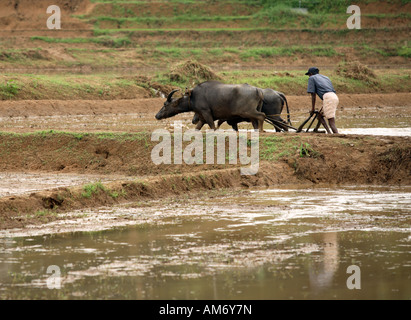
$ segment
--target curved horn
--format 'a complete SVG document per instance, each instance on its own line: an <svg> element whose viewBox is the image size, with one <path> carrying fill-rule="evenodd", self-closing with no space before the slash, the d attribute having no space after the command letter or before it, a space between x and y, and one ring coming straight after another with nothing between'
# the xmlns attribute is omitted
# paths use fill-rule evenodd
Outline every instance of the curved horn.
<svg viewBox="0 0 411 320"><path fill-rule="evenodd" d="M180 90L178 89L174 90L168 95L167 101L170 102L171 102L171 99L174 93Z"/></svg>

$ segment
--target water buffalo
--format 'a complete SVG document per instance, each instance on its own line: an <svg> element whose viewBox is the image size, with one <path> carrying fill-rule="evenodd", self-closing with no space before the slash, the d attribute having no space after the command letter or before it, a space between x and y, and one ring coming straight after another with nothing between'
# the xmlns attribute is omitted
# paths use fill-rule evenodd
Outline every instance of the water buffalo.
<svg viewBox="0 0 411 320"><path fill-rule="evenodd" d="M171 117L180 113L193 111L197 114L199 119L196 128L198 131L207 123L211 129L216 130L214 120L229 121L241 118L249 119L253 124L254 128L263 131L263 126L265 118L265 114L261 112L263 101L263 93L261 89L246 84L238 85L224 84L217 81L207 81L198 85L192 90L187 92L180 98L173 98L174 93L179 90L173 90L169 95L161 110L156 114L156 119L159 120Z"/></svg>
<svg viewBox="0 0 411 320"><path fill-rule="evenodd" d="M288 123L291 125L288 102L284 94L269 88L262 90L264 95L262 108L261 110L266 116L269 122L273 124L277 132L282 131L280 130L288 131L287 123L280 117L285 103L287 109L287 113ZM238 117L227 121L228 124L236 131L238 131L238 123L243 122L250 122L250 119ZM197 124L200 118L198 114L195 114L192 121L193 124ZM219 119L217 129L226 121Z"/></svg>

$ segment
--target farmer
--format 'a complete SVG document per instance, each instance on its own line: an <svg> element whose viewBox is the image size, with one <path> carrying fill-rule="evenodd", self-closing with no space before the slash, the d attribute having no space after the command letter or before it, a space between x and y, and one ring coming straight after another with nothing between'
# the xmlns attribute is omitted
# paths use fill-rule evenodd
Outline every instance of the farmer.
<svg viewBox="0 0 411 320"><path fill-rule="evenodd" d="M315 67L311 67L305 75L309 76L307 93L311 93L312 99L312 108L311 113L315 113L316 97L317 94L323 101L323 107L321 112L319 115L319 119L329 133L330 133L329 129L324 119L324 117L327 119L333 133L337 134L338 130L335 123L335 117L337 108L339 104L339 100L335 90L329 78L323 75L319 74L319 69ZM317 131L320 124L319 123L315 131Z"/></svg>

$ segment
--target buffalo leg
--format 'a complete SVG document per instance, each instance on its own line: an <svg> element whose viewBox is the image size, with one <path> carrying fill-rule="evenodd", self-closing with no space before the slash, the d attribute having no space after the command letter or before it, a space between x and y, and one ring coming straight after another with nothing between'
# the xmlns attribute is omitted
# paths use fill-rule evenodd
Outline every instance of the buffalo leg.
<svg viewBox="0 0 411 320"><path fill-rule="evenodd" d="M259 132L264 132L263 128L265 119L265 114L260 112L258 112L258 114L254 117L258 123L258 128Z"/></svg>
<svg viewBox="0 0 411 320"><path fill-rule="evenodd" d="M253 120L251 121L253 126L254 130L258 130L259 128L259 122L255 120Z"/></svg>
<svg viewBox="0 0 411 320"><path fill-rule="evenodd" d="M254 129L257 130L257 128L260 132L264 132L263 128L264 122L266 117L265 114L256 110L253 112L248 112L244 114L239 114L238 116L242 117L240 118L250 119L254 126L254 120L257 124L258 122L258 127Z"/></svg>
<svg viewBox="0 0 411 320"><path fill-rule="evenodd" d="M207 112L203 114L202 115L205 121L209 126L212 130L216 130L216 129L213 117L211 114L212 113Z"/></svg>
<svg viewBox="0 0 411 320"><path fill-rule="evenodd" d="M197 123L195 130L201 130L205 123L204 121L200 119Z"/></svg>

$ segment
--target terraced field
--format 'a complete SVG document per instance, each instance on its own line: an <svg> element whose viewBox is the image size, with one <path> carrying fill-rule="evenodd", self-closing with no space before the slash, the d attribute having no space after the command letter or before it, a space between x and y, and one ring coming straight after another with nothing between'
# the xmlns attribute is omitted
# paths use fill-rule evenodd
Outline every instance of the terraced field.
<svg viewBox="0 0 411 320"><path fill-rule="evenodd" d="M254 65L304 67L310 62L332 67L338 61L355 59L378 67L390 65L407 66L410 58L409 38L410 34L411 7L409 1L398 0L387 3L376 1L360 1L362 17L361 30L348 30L346 26L348 1L302 1L300 6L308 8L308 13L299 10L299 1L272 1L265 5L262 1L96 1L72 1L71 7L63 6L62 30L47 30L45 22L48 16L39 8L47 7L46 1L39 1L39 5L34 8L23 2L14 10L8 1L1 2L15 15L17 22L10 18L0 20L3 25L0 67L5 68L26 66L31 67L113 67L113 60L118 67L165 67L182 59L193 58L203 63L210 63L219 69L225 66L245 65L249 67Z"/></svg>
<svg viewBox="0 0 411 320"><path fill-rule="evenodd" d="M349 0L205 0L133 1L89 0L52 0L61 10L61 30L47 29L49 0L0 0L0 243L0 299L300 299L410 299L409 259L411 160L411 0L356 0L361 10L361 30L349 30L346 25ZM171 90L190 88L207 79L218 79L226 83L244 83L283 91L288 101L293 124L297 127L308 117L311 99L307 94L307 68L315 65L332 80L340 100L336 121L341 134L277 132L267 123L258 143L247 139L247 154L258 148L258 173L250 177L239 174L247 165L225 148L225 164L190 163L155 164L152 152L159 147L152 133L160 128L176 140L175 128L192 129L192 111L160 122L154 118ZM347 290L347 267L354 264L364 268L362 290ZM62 290L48 289L48 266L61 268ZM240 132L250 134L251 123L240 123ZM180 145L189 151L189 140Z"/></svg>

